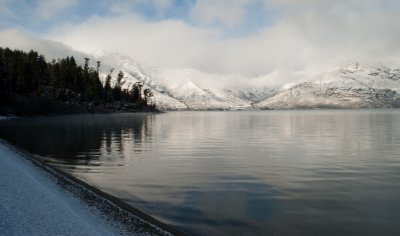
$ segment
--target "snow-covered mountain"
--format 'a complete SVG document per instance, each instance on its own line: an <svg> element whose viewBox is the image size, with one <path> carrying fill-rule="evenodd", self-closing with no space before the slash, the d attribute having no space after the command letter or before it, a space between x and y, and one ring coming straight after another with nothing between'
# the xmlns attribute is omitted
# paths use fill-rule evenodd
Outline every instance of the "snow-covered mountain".
<svg viewBox="0 0 400 236"><path fill-rule="evenodd" d="M388 68L384 66L362 66L358 63L350 63L339 67L332 71L321 73L318 79L305 77L298 79L304 82L286 84L279 89L259 88L254 88L247 86L230 86L229 80L237 81L243 79L238 76L213 74L202 72L192 69L176 69L148 67L141 65L128 57L117 54L105 54L99 59L117 67L116 70L122 70L127 76L127 87L139 80L154 91L154 101L160 109L169 110L180 110L184 109L199 110L232 110L255 109L302 109L325 108L385 108L400 107L400 70Z"/></svg>
<svg viewBox="0 0 400 236"><path fill-rule="evenodd" d="M193 109L199 109L203 110L212 109L219 109L230 110L245 109L251 107L251 104L247 101L245 101L240 98L233 95L226 90L220 90L212 88L207 88L203 89L198 86L191 81L187 81L174 88L173 88L168 91L170 96L174 97L182 101L189 107Z"/></svg>
<svg viewBox="0 0 400 236"><path fill-rule="evenodd" d="M260 86L271 77L267 75L255 78L248 78L238 75L209 73L189 68L162 68L145 66L124 55L104 52L92 54L79 52L61 43L37 38L15 30L0 31L0 46L28 51L32 49L44 54L49 61L68 56L74 56L78 63L83 64L85 56L90 58L91 65L95 66L97 60L101 62L101 77L104 79L111 69L114 68L114 78L120 70L124 72L126 79L125 88L130 88L135 82L142 82L145 88L151 88L154 94L153 101L161 110L183 110L187 109L200 110L231 110L254 109L291 109L314 108L383 108L400 107L400 70L388 68L384 66L368 66L357 63L348 63L333 70L320 73L319 77L315 79L315 71L309 75L301 72L295 79L302 82L287 84L279 88L272 88ZM276 76L272 79L285 79L283 75Z"/></svg>
<svg viewBox="0 0 400 236"><path fill-rule="evenodd" d="M256 104L255 107L262 109L285 109L332 108L389 108L400 107L400 69L391 69L384 66L362 66L358 63L352 63L345 66L338 67L335 71L325 73L319 80L286 85L277 91L275 95Z"/></svg>
<svg viewBox="0 0 400 236"><path fill-rule="evenodd" d="M279 89L257 88L246 86L230 86L229 80L240 81L246 79L233 75L211 74L192 69L178 69L147 67L140 64L128 57L113 53L106 53L96 59L105 61L107 65L113 65L116 70L122 70L127 77L126 86L130 86L134 83L140 81L153 90L154 96L153 100L160 109L169 110L232 110L255 109L303 109L326 108L385 108L400 107L400 70L388 68L384 66L368 66L357 63L349 63L339 67L332 71L321 73L318 79L305 77L298 79L304 82L286 84Z"/></svg>
<svg viewBox="0 0 400 236"><path fill-rule="evenodd" d="M100 77L103 78L109 73L111 69L114 69L114 75L120 71L124 72L125 78L124 88L130 89L132 85L138 82L142 82L144 84L144 88L151 88L153 95L152 102L156 104L158 108L165 110L184 110L189 109L188 106L177 99L168 95L164 89L156 84L152 80L145 71L140 64L130 58L126 56L115 53L96 53L95 56L96 60L103 62Z"/></svg>
<svg viewBox="0 0 400 236"><path fill-rule="evenodd" d="M225 83L231 79L237 79L238 76L227 75L211 74L192 69L176 69L149 67L141 65L132 59L126 56L114 53L96 53L96 60L104 62L102 66L103 73L102 77L104 77L112 67L117 71L122 70L126 77L126 82L124 85L127 89L137 82L142 82L146 88L151 88L154 94L153 101L158 108L166 110L181 110L185 109L198 110L232 110L253 109L252 103L260 101L272 95L271 90L266 88L257 89L246 87L237 88L233 85L230 89ZM217 85L224 81L224 85Z"/></svg>

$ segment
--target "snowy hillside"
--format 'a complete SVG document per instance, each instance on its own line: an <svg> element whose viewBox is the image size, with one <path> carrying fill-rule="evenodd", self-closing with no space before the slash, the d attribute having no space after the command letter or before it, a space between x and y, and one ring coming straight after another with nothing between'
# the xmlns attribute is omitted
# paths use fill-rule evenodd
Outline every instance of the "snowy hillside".
<svg viewBox="0 0 400 236"><path fill-rule="evenodd" d="M251 104L229 93L224 90L211 89L203 89L198 86L191 81L187 81L174 88L173 88L168 91L171 96L176 98L185 103L189 108L194 109L206 110L209 109L217 109L232 110L243 109L251 107Z"/></svg>
<svg viewBox="0 0 400 236"><path fill-rule="evenodd" d="M130 86L134 83L140 81L153 90L154 94L153 100L161 110L181 110L185 109L196 110L232 110L255 109L302 109L325 108L385 108L400 107L400 70L388 68L384 66L362 66L358 63L350 63L339 67L332 71L323 73L317 79L304 77L298 79L305 82L286 84L279 89L257 88L246 86L231 85L230 81L245 81L250 78L243 78L237 75L224 75L207 73L192 69L177 69L148 67L141 65L127 56L116 54L103 54L99 59L109 65L114 65L116 70L122 70L128 78L125 86Z"/></svg>
<svg viewBox="0 0 400 236"><path fill-rule="evenodd" d="M222 75L206 73L191 69L174 69L147 67L140 64L126 56L114 53L98 53L95 59L103 62L102 68L103 72L102 77L106 75L112 67L117 71L122 70L126 77L125 88L130 88L135 82L143 82L146 88L151 88L154 94L153 100L158 108L165 110L181 110L185 109L198 110L234 110L251 109L254 102L258 102L272 95L271 90L265 88L261 89L257 89L242 87L241 90L236 88L229 88L229 85L225 88L227 81L234 79L232 75Z"/></svg>
<svg viewBox="0 0 400 236"><path fill-rule="evenodd" d="M151 88L154 94L153 101L160 110L183 110L187 109L200 110L231 110L254 109L290 109L313 108L383 108L400 107L400 70L388 68L384 66L361 66L357 63L351 63L328 72L322 72L316 79L314 70L311 76L304 73L288 80L282 75L275 76L261 75L257 78L249 78L239 75L210 73L188 68L164 68L144 66L127 56L115 53L106 53L102 52L91 54L76 51L69 47L58 42L40 39L15 30L6 32L9 37L0 37L0 43L13 49L36 50L44 54L49 61L68 56L74 56L79 64L83 64L85 57L89 57L91 66L95 67L96 61L101 61L100 76L103 80L113 67L113 74L114 80L119 70L123 71L126 77L126 83L122 86L129 89L135 82L142 82L145 88ZM280 88L270 88L264 86L270 80L277 82L281 79L285 81L304 81L285 85ZM19 40L9 40L15 37Z"/></svg>
<svg viewBox="0 0 400 236"><path fill-rule="evenodd" d="M256 104L255 107L262 109L292 109L315 108L387 108L400 107L400 70L396 69L390 69L383 66L378 66L374 67L368 66L361 66L357 63L353 63L348 65L337 68L337 70L325 74L318 80L286 85L281 88L275 95Z"/></svg>

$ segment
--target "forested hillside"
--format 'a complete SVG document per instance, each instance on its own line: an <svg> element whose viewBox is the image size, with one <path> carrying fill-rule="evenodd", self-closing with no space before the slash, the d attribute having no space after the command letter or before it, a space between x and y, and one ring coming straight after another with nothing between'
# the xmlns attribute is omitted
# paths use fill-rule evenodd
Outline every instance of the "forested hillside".
<svg viewBox="0 0 400 236"><path fill-rule="evenodd" d="M28 53L18 50L12 50L0 47L0 114L33 115L42 114L65 113L88 112L102 112L148 110L155 110L155 105L148 102L153 93L148 89L143 89L143 84L139 83L134 84L132 87L123 89L123 85L125 81L124 73L121 71L114 76L112 70L107 74L106 78L100 79L99 74L101 64L100 60L96 62L96 68L89 66L89 58L85 58L85 65L78 65L73 56L61 59L53 60L49 64L43 56L32 50Z"/></svg>

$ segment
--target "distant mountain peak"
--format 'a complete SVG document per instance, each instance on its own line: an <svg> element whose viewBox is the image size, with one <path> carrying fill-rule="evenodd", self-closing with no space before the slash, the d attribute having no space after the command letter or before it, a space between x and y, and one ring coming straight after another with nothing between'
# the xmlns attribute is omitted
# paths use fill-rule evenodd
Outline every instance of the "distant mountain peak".
<svg viewBox="0 0 400 236"><path fill-rule="evenodd" d="M353 61L349 60L344 63L338 66L337 68L340 72L345 73L353 73L361 71L364 71L368 66L365 65L357 61Z"/></svg>

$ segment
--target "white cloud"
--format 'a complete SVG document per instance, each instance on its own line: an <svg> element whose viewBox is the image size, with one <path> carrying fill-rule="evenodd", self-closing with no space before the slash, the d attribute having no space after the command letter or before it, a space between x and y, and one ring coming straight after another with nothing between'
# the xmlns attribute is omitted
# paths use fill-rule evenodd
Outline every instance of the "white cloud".
<svg viewBox="0 0 400 236"><path fill-rule="evenodd" d="M344 61L350 60L368 63L381 63L399 66L400 60L400 49L397 42L400 37L399 18L400 2L392 0L371 1L353 0L343 1L291 0L264 0L266 9L275 13L274 21L257 32L240 38L231 38L224 36L224 28L210 26L217 20L231 28L242 24L247 1L213 1L208 6L205 0L199 0L190 11L191 17L198 17L201 26L194 26L181 20L146 21L144 18L129 12L117 16L93 17L77 25L56 26L46 37L61 41L78 50L92 52L99 50L112 51L123 53L140 62L156 66L193 68L210 72L240 74L247 77L258 76L259 81L266 80L270 84L277 84L300 79L308 71L319 71L335 67ZM206 12L202 15L195 14L199 6L217 11ZM231 17L224 14L228 12L234 13ZM170 7L168 0L163 7Z"/></svg>
<svg viewBox="0 0 400 236"><path fill-rule="evenodd" d="M246 6L252 1L242 0L232 0L228 1L224 0L197 0L190 12L191 18L198 22L202 24L206 24L221 23L231 28L240 24L243 20L246 10Z"/></svg>
<svg viewBox="0 0 400 236"><path fill-rule="evenodd" d="M194 28L179 21L170 20L159 22L147 22L142 18L136 15L130 14L128 15L113 17L93 17L84 23L78 26L71 25L53 32L50 37L68 44L79 50L90 52L99 50L114 51L126 54L133 58L150 64L172 66L188 66L198 63L197 58L200 58L213 47L212 39L217 37L218 33L215 30Z"/></svg>
<svg viewBox="0 0 400 236"><path fill-rule="evenodd" d="M167 9L172 6L172 0L140 0L143 1L150 2L156 9L157 11L162 12L166 10Z"/></svg>
<svg viewBox="0 0 400 236"><path fill-rule="evenodd" d="M72 48L65 45L59 42L52 41L48 40L39 39L26 33L19 30L13 29L8 29L4 30L0 30L0 43L1 47L8 47L12 49L16 49L25 51L36 50L41 54L45 55L46 59L49 60L63 58L67 56L74 56L80 63L84 63L84 59L87 55L73 50Z"/></svg>
<svg viewBox="0 0 400 236"><path fill-rule="evenodd" d="M76 0L39 0L36 6L35 12L41 19L48 20L52 18L62 11L77 4L79 2Z"/></svg>

